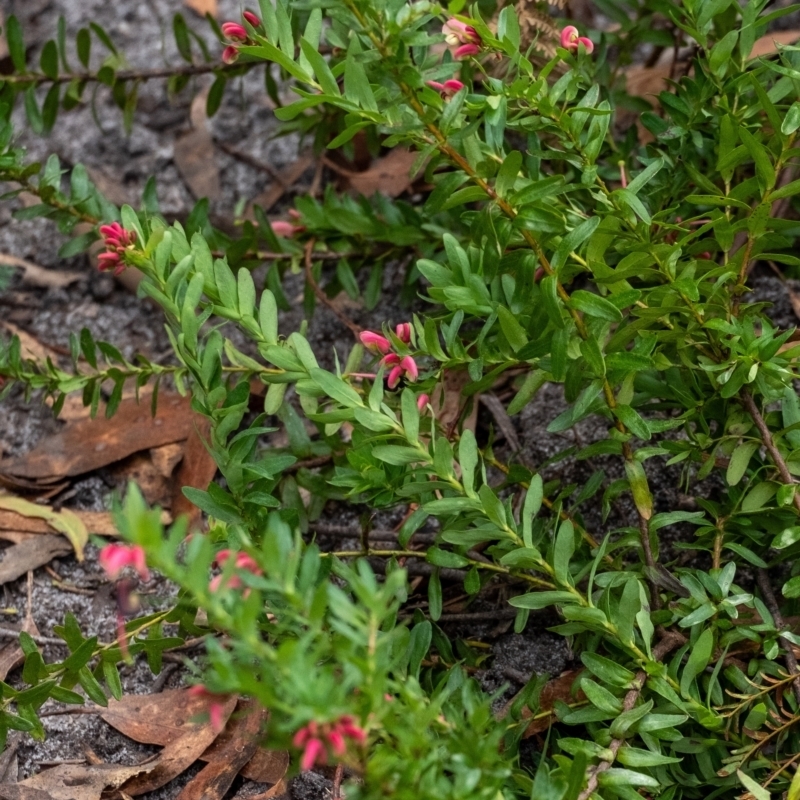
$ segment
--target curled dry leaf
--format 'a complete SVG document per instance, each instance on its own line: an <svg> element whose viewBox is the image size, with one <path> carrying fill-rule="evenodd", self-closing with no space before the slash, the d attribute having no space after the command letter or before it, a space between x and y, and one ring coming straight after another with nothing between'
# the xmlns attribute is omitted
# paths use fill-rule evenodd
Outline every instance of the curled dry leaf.
<svg viewBox="0 0 800 800"><path fill-rule="evenodd" d="M183 736L188 731L201 726L196 720L203 715L206 705L204 699L189 695L187 689L176 689L150 695L128 695L118 700L110 699L108 707L100 712L101 718L123 734L140 743L167 746ZM285 773L289 762L288 753L258 748L241 770L242 776L260 783L277 783ZM239 714L245 704L241 702L237 715L207 750L199 756L200 760L211 762L223 758L230 742L243 718Z"/></svg>
<svg viewBox="0 0 800 800"><path fill-rule="evenodd" d="M23 273L23 283L43 288L64 288L82 279L80 273L47 269L24 259L5 253L0 253L0 264L21 269Z"/></svg>
<svg viewBox="0 0 800 800"><path fill-rule="evenodd" d="M37 790L53 800L99 800L106 789L116 789L135 776L146 778L148 773L154 772L158 765L158 761L146 764L130 766L111 764L84 765L72 764L64 764L41 772L19 783L20 788ZM45 800L37 795L20 794L20 800Z"/></svg>
<svg viewBox="0 0 800 800"><path fill-rule="evenodd" d="M402 148L395 148L386 155L378 159L365 172L347 172L346 177L352 190L369 197L377 192L393 198L407 192L415 177L410 171L419 154Z"/></svg>
<svg viewBox="0 0 800 800"><path fill-rule="evenodd" d="M195 424L185 443L183 459L174 478L171 508L174 519L185 514L188 518L190 529L197 527L201 518L201 511L183 495L183 487L189 487L205 490L216 474L218 466L205 446L204 441L209 436L209 421L201 415L194 415Z"/></svg>
<svg viewBox="0 0 800 800"><path fill-rule="evenodd" d="M162 395L159 399L156 417L151 416L149 405L138 403L134 400L122 400L114 417L83 420L67 426L62 432L49 437L26 455L0 460L0 472L15 478L34 479L42 482L80 475L116 462L136 452L186 439L192 428L192 418L189 408L189 400L176 395Z"/></svg>
<svg viewBox="0 0 800 800"><path fill-rule="evenodd" d="M76 559L82 562L84 548L88 540L89 533L82 519L74 512L68 509L56 511L49 507L33 503L18 497L0 496L0 512L5 511L24 517L44 520L50 528L64 535L75 550Z"/></svg>
<svg viewBox="0 0 800 800"><path fill-rule="evenodd" d="M210 723L190 727L184 734L165 746L156 760L152 762L153 769L144 774L137 775L122 786L122 791L133 797L158 789L181 774L199 758L219 735ZM237 696L232 696L224 705L222 716L223 726L227 721L237 704Z"/></svg>
<svg viewBox="0 0 800 800"><path fill-rule="evenodd" d="M25 540L2 551L2 561L0 561L0 585L13 581L25 574L47 564L54 558L66 555L72 551L71 544L59 536L44 534Z"/></svg>
<svg viewBox="0 0 800 800"><path fill-rule="evenodd" d="M213 139L208 127L205 109L208 92L206 89L193 99L191 109L191 117L194 129L175 140L173 156L176 165L190 190L196 199L207 198L212 201L220 195L220 181L219 170L216 164Z"/></svg>

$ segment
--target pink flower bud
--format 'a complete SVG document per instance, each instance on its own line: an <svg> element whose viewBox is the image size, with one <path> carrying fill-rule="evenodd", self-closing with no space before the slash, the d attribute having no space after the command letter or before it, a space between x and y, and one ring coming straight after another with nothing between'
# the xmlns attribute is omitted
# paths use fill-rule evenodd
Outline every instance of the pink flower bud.
<svg viewBox="0 0 800 800"><path fill-rule="evenodd" d="M140 546L114 543L105 546L100 552L98 559L100 565L106 572L111 580L116 580L123 570L127 567L132 567L139 575L143 581L148 581L150 577L149 571L146 565L144 549Z"/></svg>
<svg viewBox="0 0 800 800"><path fill-rule="evenodd" d="M411 343L411 324L407 322L396 325L395 332L398 338L403 342L407 344Z"/></svg>
<svg viewBox="0 0 800 800"><path fill-rule="evenodd" d="M323 742L317 738L311 738L307 743L301 759L300 766L301 771L305 771L310 770L318 761L325 764L326 758L325 748Z"/></svg>
<svg viewBox="0 0 800 800"><path fill-rule="evenodd" d="M439 93L444 92L445 88L444 84L431 80L426 82L428 86L432 88Z"/></svg>
<svg viewBox="0 0 800 800"><path fill-rule="evenodd" d="M100 270L103 271L115 268L120 265L120 255L116 252L107 251L99 254L98 257L98 265Z"/></svg>
<svg viewBox="0 0 800 800"><path fill-rule="evenodd" d="M261 21L259 17L255 14L249 10L245 10L242 15L243 17L252 27L257 28L261 26Z"/></svg>
<svg viewBox="0 0 800 800"><path fill-rule="evenodd" d="M451 18L443 25L442 32L445 36L446 40L449 45L467 44L469 43L479 45L482 41L475 28L455 18Z"/></svg>
<svg viewBox="0 0 800 800"><path fill-rule="evenodd" d="M359 334L360 340L365 347L372 352L384 354L388 353L391 348L390 342L382 335L372 331L364 331Z"/></svg>
<svg viewBox="0 0 800 800"><path fill-rule="evenodd" d="M189 688L188 695L206 700L209 704L208 709L211 727L216 733L220 733L224 727L223 715L225 702L227 698L226 695L218 694L211 692L203 684L198 684Z"/></svg>
<svg viewBox="0 0 800 800"><path fill-rule="evenodd" d="M454 58L461 60L476 55L480 52L480 46L473 44L465 44L456 48L453 53Z"/></svg>
<svg viewBox="0 0 800 800"><path fill-rule="evenodd" d="M248 554L243 552L238 554L235 562L238 569L243 569L254 574L260 574L261 572L260 568L255 560Z"/></svg>
<svg viewBox="0 0 800 800"><path fill-rule="evenodd" d="M379 363L384 366L392 366L397 365L401 362L401 357L395 353L389 353L381 359Z"/></svg>
<svg viewBox="0 0 800 800"><path fill-rule="evenodd" d="M271 228L276 235L281 237L290 238L303 229L302 227L296 226L287 221L278 220L270 223Z"/></svg>
<svg viewBox="0 0 800 800"><path fill-rule="evenodd" d="M248 38L247 30L240 24L235 22L226 22L221 25L221 32L229 41L240 42L246 42Z"/></svg>
<svg viewBox="0 0 800 800"><path fill-rule="evenodd" d="M406 375L412 382L417 380L419 373L419 371L415 361L412 356L405 356L400 363L400 367L405 371Z"/></svg>
<svg viewBox="0 0 800 800"><path fill-rule="evenodd" d="M221 55L221 60L226 64L232 64L236 62L239 56L239 53L236 47L232 45L229 45L224 48Z"/></svg>
<svg viewBox="0 0 800 800"><path fill-rule="evenodd" d="M366 741L366 732L360 727L351 721L346 723L341 723L340 729L344 735L356 741L360 744L364 744Z"/></svg>
<svg viewBox="0 0 800 800"><path fill-rule="evenodd" d="M402 366L398 365L390 370L387 380L387 384L390 389L395 389L399 383L399 382L405 371Z"/></svg>
<svg viewBox="0 0 800 800"><path fill-rule="evenodd" d="M466 86L460 81L455 79L452 79L445 81L444 86L445 90L450 93L454 94L463 89Z"/></svg>
<svg viewBox="0 0 800 800"><path fill-rule="evenodd" d="M335 756L341 756L345 754L347 748L344 737L340 731L341 730L335 729L329 732L326 736Z"/></svg>
<svg viewBox="0 0 800 800"><path fill-rule="evenodd" d="M223 715L224 711L224 705L218 701L216 702L212 702L209 708L209 717L212 730L218 734L222 732L224 725Z"/></svg>
<svg viewBox="0 0 800 800"><path fill-rule="evenodd" d="M592 41L586 37L579 36L579 30L574 26L566 26L562 31L560 37L561 46L576 53L579 48L579 44L583 44L588 54L593 53L594 46Z"/></svg>
<svg viewBox="0 0 800 800"><path fill-rule="evenodd" d="M421 413L426 407L430 400L429 395L423 393L418 396L417 401L417 407Z"/></svg>

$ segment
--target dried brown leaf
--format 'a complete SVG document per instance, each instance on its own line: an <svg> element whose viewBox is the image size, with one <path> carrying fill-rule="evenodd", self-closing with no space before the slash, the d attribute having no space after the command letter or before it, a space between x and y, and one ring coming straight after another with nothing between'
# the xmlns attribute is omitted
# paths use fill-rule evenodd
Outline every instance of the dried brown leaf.
<svg viewBox="0 0 800 800"><path fill-rule="evenodd" d="M130 766L111 764L85 765L81 764L64 764L41 772L19 783L20 787L35 789L40 791L53 800L100 800L103 791L109 788L116 789L134 776L147 777L147 773L154 772L158 765L157 761L146 764ZM19 800L44 800L37 795L30 795L21 794Z"/></svg>
<svg viewBox="0 0 800 800"><path fill-rule="evenodd" d="M134 777L123 786L122 790L130 796L138 796L159 788L181 774L201 756L217 737L218 733L209 723L189 727L186 732L165 747L153 764L153 769L147 773ZM226 701L222 715L223 726L227 721L237 704L237 696L232 696Z"/></svg>
<svg viewBox="0 0 800 800"><path fill-rule="evenodd" d="M258 707L253 701L239 702L236 716L229 720L226 730L212 746L215 752L206 767L187 784L175 800L222 800L239 772L251 759L259 749L258 739L267 716L265 709ZM220 740L226 731L230 734L224 744ZM282 773L274 782L281 780Z"/></svg>
<svg viewBox="0 0 800 800"><path fill-rule="evenodd" d="M205 110L208 91L196 95L191 104L191 118L194 129L176 140L173 151L173 158L178 169L195 198L199 200L203 198L216 199L220 193L220 181L219 170L216 163L213 138L208 128Z"/></svg>
<svg viewBox="0 0 800 800"><path fill-rule="evenodd" d="M200 16L205 16L207 13L216 18L218 14L218 9L217 0L184 0L184 5L188 8L196 13Z"/></svg>
<svg viewBox="0 0 800 800"><path fill-rule="evenodd" d="M183 487L189 487L205 490L216 474L217 465L204 443L209 434L209 420L198 413L194 418L194 426L186 441L183 458L174 480L171 509L174 518L184 514L188 516L190 529L196 527L201 519L201 511L183 495Z"/></svg>
<svg viewBox="0 0 800 800"><path fill-rule="evenodd" d="M189 695L187 689L176 689L150 695L127 695L119 701L110 698L108 708L101 710L101 717L114 728L137 742L166 746L177 740L189 730L200 725L196 720L203 715L206 705L203 699ZM273 783L278 781L288 766L288 755L284 752L258 750L242 770L243 776L260 783ZM205 761L211 761L219 758L219 752L225 749L235 727L230 724L199 758Z"/></svg>
<svg viewBox="0 0 800 800"><path fill-rule="evenodd" d="M298 155L297 159L289 166L281 171L273 184L265 191L253 199L247 213L249 219L255 218L251 207L258 205L265 211L271 209L281 198L302 176L314 163L314 157L309 151Z"/></svg>
<svg viewBox="0 0 800 800"><path fill-rule="evenodd" d="M432 394L431 403L437 419L446 432L454 429L464 411L469 398L462 397L462 390L471 380L466 370L447 370L442 383L437 384ZM472 410L463 422L464 429L468 428L474 432L477 420L478 397L473 396Z"/></svg>
<svg viewBox="0 0 800 800"><path fill-rule="evenodd" d="M82 279L80 273L48 269L43 268L34 263L10 254L0 253L0 264L18 268L23 271L22 279L25 284L45 288L63 288Z"/></svg>
<svg viewBox="0 0 800 800"><path fill-rule="evenodd" d="M348 172L346 177L351 188L357 192L369 197L377 192L393 198L407 192L417 175L410 175L410 171L417 157L418 153L402 148L395 148L386 155L378 159L365 172Z"/></svg>
<svg viewBox="0 0 800 800"><path fill-rule="evenodd" d="M13 336L17 336L20 341L22 357L26 359L32 359L38 362L46 363L48 357L52 359L57 363L58 355L55 351L43 344L30 334L11 323L6 321L0 321L0 326Z"/></svg>
<svg viewBox="0 0 800 800"><path fill-rule="evenodd" d="M21 542L2 551L3 558L0 564L0 585L17 579L30 570L34 570L48 563L54 558L68 554L72 551L72 547L68 541L60 536L45 534Z"/></svg>
<svg viewBox="0 0 800 800"><path fill-rule="evenodd" d="M800 37L800 29L789 29L791 30L777 31L769 33L759 38L754 44L749 56L750 59L772 55L778 52L777 44L787 45L796 43Z"/></svg>
<svg viewBox="0 0 800 800"><path fill-rule="evenodd" d="M189 401L177 395L162 395L159 399L156 417L151 417L149 404L137 404L134 400L122 401L117 412L111 419L99 418L77 422L68 426L58 434L49 437L26 455L0 460L0 472L18 478L33 478L40 481L72 477L106 466L139 451L186 439L191 430L192 418L189 412Z"/></svg>
<svg viewBox="0 0 800 800"><path fill-rule="evenodd" d="M566 672L548 682L542 690L539 701L540 709L536 717L529 725L524 734L524 739L547 730L553 720L552 710L556 701L560 700L567 702L583 699L583 693L579 691L576 695L571 694L571 690L576 678L584 670L574 669ZM523 711L523 716L532 716L530 710L526 708ZM539 714L547 714L540 717Z"/></svg>

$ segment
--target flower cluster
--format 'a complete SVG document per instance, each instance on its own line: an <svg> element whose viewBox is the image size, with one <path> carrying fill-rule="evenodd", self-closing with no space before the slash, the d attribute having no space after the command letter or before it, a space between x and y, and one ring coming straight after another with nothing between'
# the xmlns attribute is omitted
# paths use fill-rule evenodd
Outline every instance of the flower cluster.
<svg viewBox="0 0 800 800"><path fill-rule="evenodd" d="M392 348L391 342L385 337L375 331L365 331L360 334L360 340L365 347L372 352L383 356L379 364L390 368L386 383L390 389L395 389L404 376L409 380L413 382L417 380L419 373L418 367L413 357L409 356L401 356L395 352L391 352ZM395 335L404 343L408 345L411 341L411 323L401 323L395 327Z"/></svg>
<svg viewBox="0 0 800 800"><path fill-rule="evenodd" d="M561 31L560 42L562 47L573 52L577 52L581 43L590 55L594 48L593 42L587 37L580 36L578 29L574 26L567 26Z"/></svg>
<svg viewBox="0 0 800 800"><path fill-rule="evenodd" d="M451 98L459 91L464 88L464 84L460 81L455 79L450 79L442 83L435 81L427 81L427 85L439 93L443 99L447 100Z"/></svg>
<svg viewBox="0 0 800 800"><path fill-rule="evenodd" d="M252 557L247 554L242 552L236 553L228 549L223 549L217 555L214 564L223 570L227 561L233 558L236 570L244 570L255 575L261 575L262 572L258 565ZM242 581L239 575L234 574L225 582L225 588L234 589L242 588ZM223 574L213 577L209 585L210 591L215 592L219 590L223 584Z"/></svg>
<svg viewBox="0 0 800 800"><path fill-rule="evenodd" d="M150 574L146 564L144 550L141 546L113 543L105 546L100 552L98 559L100 565L105 571L111 580L116 580L126 567L132 567L143 581L149 581Z"/></svg>
<svg viewBox="0 0 800 800"><path fill-rule="evenodd" d="M303 749L300 765L302 771L310 770L315 764L326 764L329 753L336 758L343 756L347 749L347 738L362 746L366 741L366 732L354 722L353 716L345 715L335 722L322 724L312 721L298 731L293 738L293 746Z"/></svg>
<svg viewBox="0 0 800 800"><path fill-rule="evenodd" d="M443 25L442 32L445 36L447 44L451 46L451 51L455 59L462 59L479 54L482 46L482 40L475 28L455 18L451 18Z"/></svg>
<svg viewBox="0 0 800 800"><path fill-rule="evenodd" d="M204 699L208 704L208 711L210 723L214 732L219 733L223 730L224 726L223 714L225 704L228 698L226 695L218 694L211 692L202 684L198 684L191 687L187 692L190 696Z"/></svg>
<svg viewBox="0 0 800 800"><path fill-rule="evenodd" d="M224 49L221 56L223 62L227 64L232 64L239 58L238 45L250 43L250 36L248 31L242 24L235 22L229 21L222 24L220 28L223 35L229 43ZM251 11L245 10L242 15L243 19L256 30L261 27L261 19Z"/></svg>
<svg viewBox="0 0 800 800"><path fill-rule="evenodd" d="M100 226L99 231L104 238L106 250L98 256L98 266L101 271L114 270L114 276L118 275L125 269L124 256L126 249L134 245L136 240L136 233L125 229L117 222Z"/></svg>

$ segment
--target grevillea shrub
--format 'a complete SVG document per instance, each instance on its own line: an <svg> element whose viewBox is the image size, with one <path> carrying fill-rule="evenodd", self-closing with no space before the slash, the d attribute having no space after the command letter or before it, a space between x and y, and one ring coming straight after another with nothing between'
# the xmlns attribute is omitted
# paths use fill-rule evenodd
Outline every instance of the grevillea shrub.
<svg viewBox="0 0 800 800"><path fill-rule="evenodd" d="M103 551L108 571L157 569L181 587L176 607L148 616L120 616L119 642L85 640L72 619L60 631L73 653L64 663L46 664L28 637L22 689L2 684L0 726L44 735L36 710L47 697L79 703L78 685L97 704L121 691L116 663L144 650L157 670L161 651L187 635L209 635L196 683L218 725L225 697L242 692L270 710L265 743L291 749L298 769L339 762L347 766L347 798L511 799L800 797L800 693L793 626L800 586L798 345L747 295L750 272L763 262L796 274L800 54L790 45L750 59L753 44L786 9L765 14L766 0L603 1L613 32L587 31L562 21L558 41L524 41L514 8L359 0L283 4L282 0L221 25L219 48L191 70L214 74L207 110L215 113L227 83L254 69L297 98L274 111L288 131L313 132L317 146L351 152L356 134L375 146L412 148L428 189L417 204L381 198L299 198L291 220L270 222L259 212L236 239L212 227L202 202L183 225L164 221L150 184L140 210L110 205L76 165L65 188L57 158L40 167L15 148L8 118L21 94L31 126L45 131L97 81L110 87L126 116L134 114L137 75L112 58L92 73L87 42L107 35L94 27L77 39L86 74L62 74L63 36L42 49L40 70L28 69L20 25L9 18L7 34L16 73L3 77L2 177L42 199L22 215L49 217L68 234L79 221L95 227L64 245L68 256L104 237L99 268L142 271L141 293L162 307L176 356L173 366L126 359L85 331L73 338L74 371L23 358L16 340L1 354L0 376L61 401L73 390L95 407L104 391L112 414L126 382L171 381L211 423L208 443L225 481L186 494L208 515L208 532L189 535L180 520L167 532L132 487L118 518L128 548ZM437 622L455 573L469 598L501 585L522 632L533 613L547 608L552 631L567 639L577 662L573 691L548 704L539 675L500 713L471 676L482 654L467 641L450 641ZM307 269L309 312L322 284L377 302L384 269L406 268L406 296L422 295L424 311L359 334L345 362L325 371L301 330L279 330L282 271L292 262ZM567 409L542 421L554 438L591 416L604 433L537 464L497 458L492 442L463 424L477 396L504 379L515 389L499 418L517 416L546 383L562 385ZM306 533L329 499L408 510L395 546L339 553L322 552ZM624 66L650 56L655 45L681 57L655 109L626 94ZM402 564L411 557L428 561L427 602L407 608L409 586ZM443 426L437 395L447 374L462 375L459 418ZM567 456L599 465L583 485L563 485L553 468ZM671 506L649 488L666 473L692 499L689 508ZM280 424L289 435L287 450L265 450L262 437ZM264 246L288 258L271 262L265 283L253 280ZM247 417L251 381L266 385L262 414ZM175 18L180 54L197 59L184 22ZM533 717L544 724L521 758L519 745ZM172 89L185 85L189 70L175 67ZM640 130L622 120L635 109Z"/></svg>

